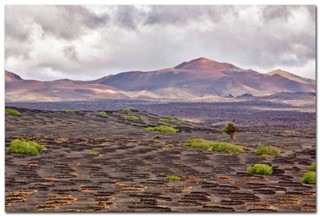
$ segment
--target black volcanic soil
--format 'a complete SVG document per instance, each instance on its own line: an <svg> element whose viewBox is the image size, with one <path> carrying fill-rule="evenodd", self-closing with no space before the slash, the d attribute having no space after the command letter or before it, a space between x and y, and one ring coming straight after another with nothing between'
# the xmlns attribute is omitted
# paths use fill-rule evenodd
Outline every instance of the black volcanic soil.
<svg viewBox="0 0 320 216"><path fill-rule="evenodd" d="M167 124L181 130L174 134L147 131L137 124L159 125L159 116L138 111L128 114L121 111L111 111L104 117L93 111L82 111L75 113L68 113L61 111L45 111L18 109L23 114L19 116L6 116L6 148L15 137L34 140L46 146L47 150L36 156L12 154L5 155L6 212L89 212L93 211L130 212L136 211L149 212L177 212L264 211L295 212L299 211L314 212L316 207L316 187L312 185L301 185L299 181L304 172L308 171L310 164L315 161L315 136L285 128L273 133L266 133L248 130L238 133L236 143L246 147L245 153L238 154L216 153L201 150L189 149L183 146L191 138L201 138L219 141L228 141L228 137L214 129L196 123L178 124ZM254 153L258 146L270 144L279 147L283 152L281 156L264 159ZM266 163L273 166L275 172L270 176L251 175L246 172L247 167L256 163ZM166 182L163 178L169 175L181 176L184 181ZM124 120L124 116L133 114L141 117L139 121ZM99 156L87 155L92 151L100 152Z"/></svg>

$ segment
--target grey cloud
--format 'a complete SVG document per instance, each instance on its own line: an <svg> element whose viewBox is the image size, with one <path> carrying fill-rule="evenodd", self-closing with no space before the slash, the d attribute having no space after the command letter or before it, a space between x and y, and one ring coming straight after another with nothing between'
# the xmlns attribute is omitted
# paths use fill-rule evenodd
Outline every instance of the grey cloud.
<svg viewBox="0 0 320 216"><path fill-rule="evenodd" d="M104 8L97 6L97 11L85 6L7 6L5 16L6 27L5 32L6 65L14 68L6 68L13 71L16 67L23 72L22 64L29 65L28 57L32 62L32 66L25 66L26 71L39 71L43 68L49 68L53 71L59 71L67 77L79 79L98 78L113 73L131 70L151 70L174 66L184 61L203 56L219 61L229 62L244 68L257 67L266 70L279 67L302 68L309 62L315 59L315 6L163 6L147 6L147 10L129 4L129 6L108 6ZM53 46L59 46L58 53L52 54L47 58L39 59L36 54L49 47L40 47L39 42L49 40ZM303 74L313 74L309 71L304 71ZM41 78L45 77L45 73L41 73ZM84 36L91 40L83 40ZM21 54L26 57L20 59ZM307 23L300 24L301 20ZM33 78L38 78L36 73Z"/></svg>
<svg viewBox="0 0 320 216"><path fill-rule="evenodd" d="M78 53L75 46L71 45L64 47L63 51L66 57L70 60L72 60L79 61L78 57Z"/></svg>
<svg viewBox="0 0 320 216"><path fill-rule="evenodd" d="M130 30L133 30L137 28L140 21L140 20L144 14L136 8L134 7L136 6L118 6L120 7L116 7L117 12L114 19L114 24L121 26Z"/></svg>
<svg viewBox="0 0 320 216"><path fill-rule="evenodd" d="M316 18L317 8L315 5L308 5L310 6L306 6L304 7L308 10L310 18L313 20L317 19Z"/></svg>
<svg viewBox="0 0 320 216"><path fill-rule="evenodd" d="M76 39L84 34L88 31L98 28L106 24L108 20L108 14L97 15L82 6L6 6L6 35L21 40L28 39L37 25L43 30L43 36L53 35L55 37L68 40Z"/></svg>
<svg viewBox="0 0 320 216"><path fill-rule="evenodd" d="M271 6L265 7L262 14L264 19L267 21L273 20L276 19L280 19L286 21L291 15L291 10L290 6L278 5L280 6Z"/></svg>
<svg viewBox="0 0 320 216"><path fill-rule="evenodd" d="M219 18L221 14L220 14L219 10L215 10L212 6L196 6L198 5L192 6L179 6L175 5L177 6L153 6L145 21L146 26L147 25L155 25L168 24L172 25L179 24L184 24L196 19L200 19L205 17L205 16L209 14L211 18Z"/></svg>

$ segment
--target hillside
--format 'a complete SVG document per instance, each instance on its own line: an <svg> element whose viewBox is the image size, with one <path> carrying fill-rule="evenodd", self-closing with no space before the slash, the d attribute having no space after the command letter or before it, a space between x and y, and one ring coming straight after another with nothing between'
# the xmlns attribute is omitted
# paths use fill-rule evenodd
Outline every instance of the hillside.
<svg viewBox="0 0 320 216"><path fill-rule="evenodd" d="M315 81L310 79L303 78L293 74L279 70L273 71L267 74L263 74L256 71L243 69L228 63L222 63L201 57L188 62L184 62L172 68L168 68L160 70L147 72L137 71L126 72L107 76L91 81L75 81L66 79L53 81L23 80L19 75L5 71L6 85L6 101L10 102L17 101L61 101L84 100L113 99L122 99L126 98L141 99L160 99L198 100L202 98L210 98L231 96L235 97L249 94L255 96L264 96L284 92L292 93L297 92L315 92Z"/></svg>

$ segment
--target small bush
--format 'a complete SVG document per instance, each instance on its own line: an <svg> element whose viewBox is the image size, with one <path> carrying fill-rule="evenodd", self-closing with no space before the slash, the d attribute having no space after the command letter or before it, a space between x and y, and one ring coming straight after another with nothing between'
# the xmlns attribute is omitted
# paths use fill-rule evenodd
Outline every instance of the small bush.
<svg viewBox="0 0 320 216"><path fill-rule="evenodd" d="M123 109L122 112L129 113L133 112L132 111L131 109L125 108L127 109Z"/></svg>
<svg viewBox="0 0 320 216"><path fill-rule="evenodd" d="M188 123L184 120L178 120L177 123L181 125L184 125Z"/></svg>
<svg viewBox="0 0 320 216"><path fill-rule="evenodd" d="M163 119L161 117L160 121L163 122L170 123L174 123L175 121L176 120Z"/></svg>
<svg viewBox="0 0 320 216"><path fill-rule="evenodd" d="M20 112L14 109L10 108L5 108L5 114L10 115L16 116L20 116L22 114Z"/></svg>
<svg viewBox="0 0 320 216"><path fill-rule="evenodd" d="M248 173L260 175L271 175L273 172L273 168L270 166L266 164L256 164L253 166L251 166L247 168Z"/></svg>
<svg viewBox="0 0 320 216"><path fill-rule="evenodd" d="M165 181L169 182L172 181L180 181L183 179L177 176L166 176L165 179Z"/></svg>
<svg viewBox="0 0 320 216"><path fill-rule="evenodd" d="M69 113L75 113L79 111L75 110L64 110L64 112Z"/></svg>
<svg viewBox="0 0 320 216"><path fill-rule="evenodd" d="M100 154L100 153L96 151L92 151L87 154L89 155L96 156Z"/></svg>
<svg viewBox="0 0 320 216"><path fill-rule="evenodd" d="M175 118L172 116L163 116L162 119L173 120Z"/></svg>
<svg viewBox="0 0 320 216"><path fill-rule="evenodd" d="M312 171L308 171L310 172L306 172L302 178L301 177L300 183L305 184L316 184L316 172Z"/></svg>
<svg viewBox="0 0 320 216"><path fill-rule="evenodd" d="M135 126L142 127L147 127L149 125L145 124L138 124Z"/></svg>
<svg viewBox="0 0 320 216"><path fill-rule="evenodd" d="M270 158L270 155L264 154L263 154L259 156L263 159L267 159Z"/></svg>
<svg viewBox="0 0 320 216"><path fill-rule="evenodd" d="M176 133L178 130L174 128L169 126L161 125L162 126L152 127L147 127L146 130L151 131L155 131L167 133Z"/></svg>
<svg viewBox="0 0 320 216"><path fill-rule="evenodd" d="M187 144L184 145L187 147L194 148L205 149L209 149L212 145L214 142L203 139L198 138L194 138L194 139L189 140Z"/></svg>
<svg viewBox="0 0 320 216"><path fill-rule="evenodd" d="M237 133L238 129L238 128L235 124L231 123L228 123L224 128L220 129L220 132L228 134L230 137L231 141L233 141L236 133Z"/></svg>
<svg viewBox="0 0 320 216"><path fill-rule="evenodd" d="M312 163L309 169L309 171L316 171L316 163Z"/></svg>
<svg viewBox="0 0 320 216"><path fill-rule="evenodd" d="M132 115L130 116L126 116L125 119L128 120L133 121L141 119L137 116Z"/></svg>
<svg viewBox="0 0 320 216"><path fill-rule="evenodd" d="M244 150L242 146L238 146L230 143L222 142L218 142L220 143L214 143L210 149L209 149L210 151L219 152L236 153L240 153L244 152Z"/></svg>
<svg viewBox="0 0 320 216"><path fill-rule="evenodd" d="M255 153L259 155L270 155L279 156L281 151L280 150L279 148L272 146L268 145L270 146L262 146L257 149Z"/></svg>
<svg viewBox="0 0 320 216"><path fill-rule="evenodd" d="M175 121L173 117L171 116L165 116L161 118L160 117L160 121L170 123L174 123Z"/></svg>
<svg viewBox="0 0 320 216"><path fill-rule="evenodd" d="M108 114L104 111L100 111L99 113L98 111L98 115L104 116Z"/></svg>
<svg viewBox="0 0 320 216"><path fill-rule="evenodd" d="M44 146L39 144L36 142L32 141L15 139L11 142L9 147L6 149L6 153L12 154L10 153L23 154L36 155L40 153L41 151L45 149L45 147Z"/></svg>

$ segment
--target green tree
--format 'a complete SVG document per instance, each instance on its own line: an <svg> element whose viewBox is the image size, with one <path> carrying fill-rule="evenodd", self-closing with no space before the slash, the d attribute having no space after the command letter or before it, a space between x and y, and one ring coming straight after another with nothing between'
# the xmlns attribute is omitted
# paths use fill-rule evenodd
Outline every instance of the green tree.
<svg viewBox="0 0 320 216"><path fill-rule="evenodd" d="M220 129L220 132L228 134L230 137L231 142L232 144L235 138L235 134L237 133L238 129L238 128L235 124L231 123L228 123L224 128Z"/></svg>

